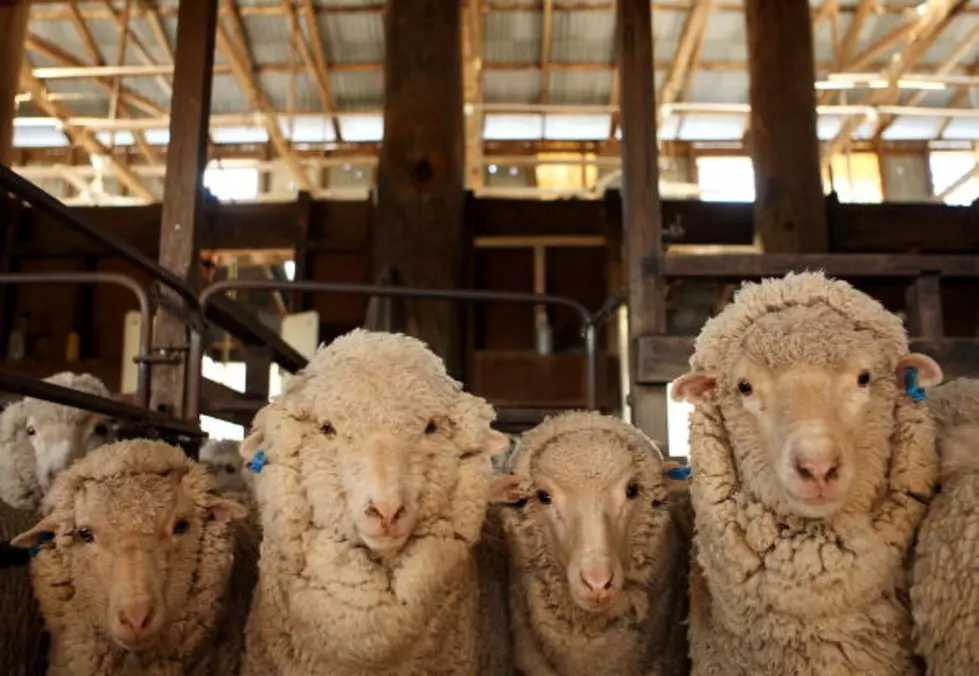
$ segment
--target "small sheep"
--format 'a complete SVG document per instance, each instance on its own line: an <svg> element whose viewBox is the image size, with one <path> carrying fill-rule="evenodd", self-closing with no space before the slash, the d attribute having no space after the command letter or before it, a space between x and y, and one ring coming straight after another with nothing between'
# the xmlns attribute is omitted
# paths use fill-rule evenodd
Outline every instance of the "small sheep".
<svg viewBox="0 0 979 676"><path fill-rule="evenodd" d="M814 272L743 285L731 304L706 324L696 341L691 372L676 381L672 397L695 403L690 425L692 479L691 495L695 512L695 563L691 578L691 652L694 674L771 675L873 674L915 674L905 565L916 531L934 489L938 467L933 428L920 388L935 386L943 379L940 367L927 356L909 353L906 333L899 319L876 301L847 284Z"/></svg>
<svg viewBox="0 0 979 676"><path fill-rule="evenodd" d="M488 599L482 594L474 548L481 535L493 484L489 456L505 450L508 440L490 427L495 413L486 401L466 393L446 372L443 362L418 340L401 334L378 333L357 329L320 348L307 367L288 381L281 395L259 412L241 452L255 470L254 487L264 532L258 589L248 624L244 674L254 676L312 674L351 675L494 674L478 668L491 660L481 652L486 640L479 636L481 607Z"/></svg>
<svg viewBox="0 0 979 676"><path fill-rule="evenodd" d="M10 505L23 509L36 509L42 497L58 473L91 450L114 439L115 426L112 420L102 415L34 398L26 398L8 406L0 415L0 499ZM104 397L111 396L104 384L95 375L61 372L44 379L49 383Z"/></svg>
<svg viewBox="0 0 979 676"><path fill-rule="evenodd" d="M60 474L42 503L45 515L38 524L12 541L17 547L41 546L31 565L34 589L52 639L48 676L181 676L220 676L236 674L240 665L244 626L257 573L257 546L247 532L235 529L247 511L241 505L218 495L216 481L202 466L186 457L182 450L159 441L133 440L106 445L92 452Z"/></svg>
<svg viewBox="0 0 979 676"><path fill-rule="evenodd" d="M31 586L26 552L21 549L11 547L8 542L36 521L36 515L32 512L16 509L0 502L0 674L7 676L33 676L44 673L46 650L43 623Z"/></svg>
<svg viewBox="0 0 979 676"><path fill-rule="evenodd" d="M251 476L245 473L241 456L239 451L240 443L234 440L228 440L208 439L202 446L199 453L200 462L215 476L222 492L230 494L246 493L250 490Z"/></svg>
<svg viewBox="0 0 979 676"><path fill-rule="evenodd" d="M914 555L910 595L915 626L915 646L926 662L928 676L955 676L975 672L979 664L979 379L958 379L933 390L928 401L936 423L939 452L942 464L940 492L932 502L919 530Z"/></svg>
<svg viewBox="0 0 979 676"><path fill-rule="evenodd" d="M687 598L686 589L689 544L670 511L683 505L684 498L666 472L677 465L665 462L657 446L638 430L620 420L593 412L570 412L547 420L524 434L510 464L525 499L524 506L502 510L510 551L510 602L516 668L529 676L614 674L622 676L672 676L688 672L686 633Z"/></svg>

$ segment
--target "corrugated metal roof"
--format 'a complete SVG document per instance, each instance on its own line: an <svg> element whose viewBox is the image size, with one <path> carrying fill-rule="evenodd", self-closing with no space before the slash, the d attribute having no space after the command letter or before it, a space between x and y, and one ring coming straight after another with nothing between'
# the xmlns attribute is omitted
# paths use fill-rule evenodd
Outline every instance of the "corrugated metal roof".
<svg viewBox="0 0 979 676"><path fill-rule="evenodd" d="M317 18L317 24L329 64L369 63L381 63L384 58L384 28L382 15L378 14L342 13L338 14L320 14Z"/></svg>
<svg viewBox="0 0 979 676"><path fill-rule="evenodd" d="M235 80L231 75L214 75L212 82L211 111L214 114L240 112L250 110L249 101Z"/></svg>
<svg viewBox="0 0 979 676"><path fill-rule="evenodd" d="M488 103L533 103L540 100L540 71L536 69L518 71L512 70L483 70L483 98Z"/></svg>
<svg viewBox="0 0 979 676"><path fill-rule="evenodd" d="M261 64L280 64L294 62L301 63L301 58L298 52L292 49L292 33L288 20L283 16L272 17L247 15L242 17L242 25L248 43L248 47L254 63Z"/></svg>
<svg viewBox="0 0 979 676"><path fill-rule="evenodd" d="M692 76L690 92L690 100L694 102L711 103L746 103L748 92L748 73L744 71L714 71L698 70Z"/></svg>
<svg viewBox="0 0 979 676"><path fill-rule="evenodd" d="M708 18L700 57L701 61L747 60L747 48L744 18L741 14L730 12L714 12ZM675 49L663 55L663 59L672 59Z"/></svg>
<svg viewBox="0 0 979 676"><path fill-rule="evenodd" d="M336 104L339 108L351 110L372 109L379 109L383 106L384 90L384 78L381 72L356 72L336 71L329 75Z"/></svg>
<svg viewBox="0 0 979 676"><path fill-rule="evenodd" d="M487 62L497 62L516 63L539 62L541 53L541 30L542 18L540 12L520 11L495 11L484 13L484 57Z"/></svg>
<svg viewBox="0 0 979 676"><path fill-rule="evenodd" d="M555 11L553 15L550 54L551 61L562 63L585 62L612 63L615 55L614 35L615 31L615 12L583 11Z"/></svg>
<svg viewBox="0 0 979 676"><path fill-rule="evenodd" d="M549 75L549 97L550 103L558 105L585 105L608 104L611 98L612 89L613 71L551 71Z"/></svg>
<svg viewBox="0 0 979 676"><path fill-rule="evenodd" d="M266 94L274 110L281 111L312 112L325 110L318 92L306 71L302 70L297 72L264 72L259 74L259 85Z"/></svg>

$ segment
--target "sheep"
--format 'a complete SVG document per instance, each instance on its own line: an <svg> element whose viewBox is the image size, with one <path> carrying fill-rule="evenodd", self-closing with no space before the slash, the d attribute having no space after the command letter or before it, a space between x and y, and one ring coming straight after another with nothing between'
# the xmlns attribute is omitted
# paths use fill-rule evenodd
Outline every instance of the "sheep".
<svg viewBox="0 0 979 676"><path fill-rule="evenodd" d="M933 425L921 395L943 379L941 368L930 357L909 352L907 335L899 319L866 294L816 271L745 284L726 308L705 324L695 343L690 372L674 381L671 396L695 404L690 423L692 496L696 529L691 580L691 652L694 674L859 674L901 675L917 673L910 646L911 618L907 600L906 558L935 486L938 468Z"/></svg>
<svg viewBox="0 0 979 676"><path fill-rule="evenodd" d="M42 618L32 591L27 563L28 555L24 550L10 546L8 541L35 522L36 516L33 512L16 509L0 502L0 674L7 676L33 676L44 673L46 649Z"/></svg>
<svg viewBox="0 0 979 676"><path fill-rule="evenodd" d="M250 490L251 476L244 471L242 459L239 452L240 442L233 440L208 439L202 446L199 453L199 459L216 478L221 491L228 494L246 493Z"/></svg>
<svg viewBox="0 0 979 676"><path fill-rule="evenodd" d="M915 548L910 595L914 625L915 648L926 662L928 676L950 676L975 672L979 661L979 521L976 514L979 503L979 379L959 379L935 389L928 401L937 427L938 447L942 465L940 493L933 500L920 527Z"/></svg>
<svg viewBox="0 0 979 676"><path fill-rule="evenodd" d="M509 440L490 426L496 414L485 400L466 393L424 343L407 335L354 330L319 349L305 369L290 378L282 393L259 412L240 450L255 473L253 484L264 533L258 585L246 631L245 676L310 674L398 676L412 674L494 674L478 667L493 661L506 674L508 661L479 652L483 644L499 645L477 637L482 606L491 600L482 593L474 547L481 535L493 484L489 457L505 451Z"/></svg>
<svg viewBox="0 0 979 676"><path fill-rule="evenodd" d="M548 419L523 435L509 465L518 479L523 502L501 513L510 551L510 605L516 668L529 676L570 676L598 674L672 676L687 672L686 620L689 531L681 526L684 497L679 483L666 473L677 466L666 462L655 444L640 431L618 419L595 412L570 412Z"/></svg>
<svg viewBox="0 0 979 676"><path fill-rule="evenodd" d="M97 446L113 441L117 432L114 421L103 415L34 398L26 398L8 406L0 415L0 500L20 509L34 510L58 473ZM99 379L91 374L64 371L48 377L43 381L102 397L110 397L109 391Z"/></svg>
<svg viewBox="0 0 979 676"><path fill-rule="evenodd" d="M60 474L43 500L41 521L11 541L17 547L40 547L30 566L33 585L51 640L49 676L179 676L220 676L237 674L240 665L244 626L253 586L257 580L257 546L247 531L237 528L246 514L244 506L219 495L214 478L180 449L162 442L138 439L100 446Z"/></svg>

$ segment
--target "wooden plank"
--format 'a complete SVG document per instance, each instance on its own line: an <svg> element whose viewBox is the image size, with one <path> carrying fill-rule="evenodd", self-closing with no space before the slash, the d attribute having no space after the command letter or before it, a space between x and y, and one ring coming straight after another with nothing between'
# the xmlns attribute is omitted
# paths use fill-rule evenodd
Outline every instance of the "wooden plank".
<svg viewBox="0 0 979 676"><path fill-rule="evenodd" d="M931 339L942 338L944 334L944 323L941 290L939 276L933 273L928 273L917 278L908 287L906 308L907 322L910 334Z"/></svg>
<svg viewBox="0 0 979 676"><path fill-rule="evenodd" d="M464 196L464 129L461 48L461 3L436 0L389 0L386 18L384 138L378 165L378 201L373 232L373 277L385 269L395 269L403 285L432 288L453 288L461 285L464 262L463 229ZM463 310L456 304L427 301L405 301L408 331L426 342L445 359L452 374L462 372Z"/></svg>
<svg viewBox="0 0 979 676"><path fill-rule="evenodd" d="M924 273L945 277L979 277L979 256L971 255L861 254L706 254L702 255L680 255L666 256L659 271L650 271L669 277L731 278L744 279L781 276L789 272L807 270L824 270L828 276L847 278L913 278Z"/></svg>
<svg viewBox="0 0 979 676"><path fill-rule="evenodd" d="M22 60L30 9L29 2L16 1L12 3L4 3L0 8L0 35L4 36L0 44L0 163L9 164L13 161L12 154L13 120L16 115L15 97L19 91L19 84Z"/></svg>
<svg viewBox="0 0 979 676"><path fill-rule="evenodd" d="M200 237L199 228L202 222L203 195L202 184L206 159L208 123L210 112L212 73L218 0L181 0L180 4L174 77L173 115L171 119L160 242L159 262L193 286L198 285ZM184 403L181 395L185 389L185 363L155 367L151 399L154 407L165 406L176 415L182 415ZM180 318L162 308L158 314L155 331L155 346L184 346L188 344L187 328ZM179 298L165 291L165 298L179 307Z"/></svg>
<svg viewBox="0 0 979 676"><path fill-rule="evenodd" d="M295 227L294 260L295 267L294 280L305 280L310 278L310 269L309 234L311 214L311 202L310 193L301 190L295 205ZM309 294L301 292L293 292L290 301L290 311L294 313L304 311L309 308Z"/></svg>
<svg viewBox="0 0 979 676"><path fill-rule="evenodd" d="M623 190L622 197L625 271L628 289L630 343L642 335L666 333L666 284L661 275L663 254L661 210L658 190L659 184L657 137L656 133L652 27L650 2L642 0L621 0L617 5L617 27L621 108ZM661 391L647 387L638 381L638 362L634 348L630 353L630 382L632 422L649 435L658 435L666 429L666 411Z"/></svg>
<svg viewBox="0 0 979 676"><path fill-rule="evenodd" d="M829 249L826 209L822 186L819 143L816 131L812 24L808 0L784 0L774 3L763 0L745 0L745 14L748 43L751 152L755 176L755 227L765 252L823 252Z"/></svg>

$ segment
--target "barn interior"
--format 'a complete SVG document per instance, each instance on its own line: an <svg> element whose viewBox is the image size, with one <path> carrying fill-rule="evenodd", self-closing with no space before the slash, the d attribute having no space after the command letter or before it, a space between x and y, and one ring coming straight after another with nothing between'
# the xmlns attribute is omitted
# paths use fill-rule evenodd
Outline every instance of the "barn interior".
<svg viewBox="0 0 979 676"><path fill-rule="evenodd" d="M427 340L467 388L494 403L503 428L518 431L561 409L594 408L621 415L651 435L672 457L685 457L686 407L667 400L667 384L687 370L694 337L744 281L814 268L850 281L904 317L914 348L939 360L948 378L979 375L979 154L979 6L964 0L105 0L18 0L0 4L0 388L7 399L31 395L115 414L192 446L204 435L241 439L253 415L322 344L359 326L407 332ZM118 396L108 401L40 381L63 370L92 372Z"/></svg>

